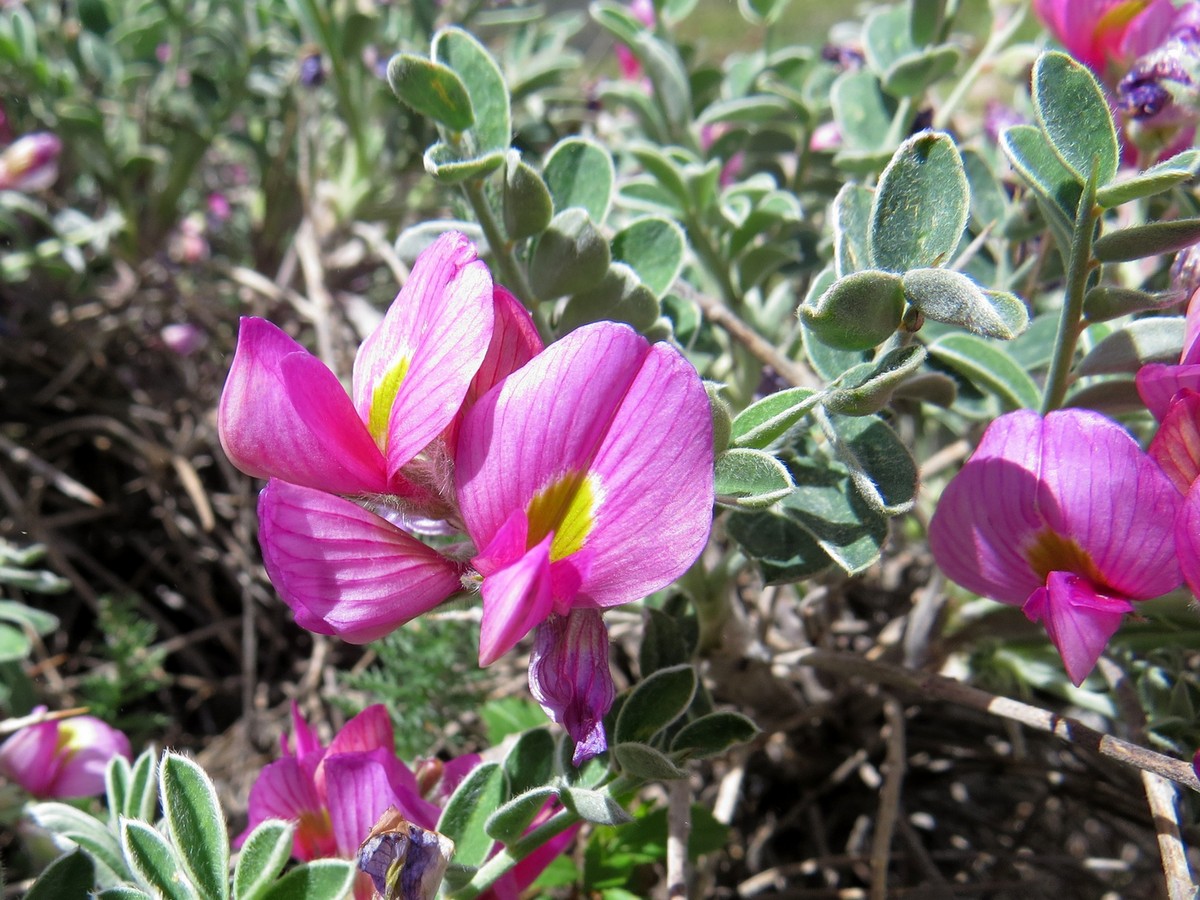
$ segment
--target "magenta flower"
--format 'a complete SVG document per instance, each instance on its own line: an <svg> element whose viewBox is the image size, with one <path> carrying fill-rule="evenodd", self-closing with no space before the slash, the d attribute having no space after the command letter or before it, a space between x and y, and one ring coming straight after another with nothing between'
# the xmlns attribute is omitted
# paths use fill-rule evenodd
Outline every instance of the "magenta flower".
<svg viewBox="0 0 1200 900"><path fill-rule="evenodd" d="M1187 307L1184 344L1179 364L1148 363L1140 368L1135 379L1136 387L1140 397L1152 414L1161 422L1165 417L1173 399L1183 390L1200 391L1200 288L1192 294Z"/></svg>
<svg viewBox="0 0 1200 900"><path fill-rule="evenodd" d="M1200 597L1200 392L1184 389L1172 399L1159 429L1148 448L1148 452L1184 498L1175 522L1175 539L1179 564L1185 581L1194 594Z"/></svg>
<svg viewBox="0 0 1200 900"><path fill-rule="evenodd" d="M603 322L582 327L555 343L480 399L464 420L456 463L457 496L466 530L478 551L471 563L480 575L483 606L479 662L488 666L552 613L565 615L575 608L603 608L633 601L669 584L692 564L705 545L711 525L713 494L712 424L707 396L694 368L669 344L650 344L626 325Z"/></svg>
<svg viewBox="0 0 1200 900"><path fill-rule="evenodd" d="M1168 36L1179 12L1172 0L1034 0L1034 11L1068 52L1103 78L1115 70L1121 73L1137 58L1158 47Z"/></svg>
<svg viewBox="0 0 1200 900"><path fill-rule="evenodd" d="M625 44L617 43L614 48L622 78L628 81L637 81L642 78L643 74L641 63L633 52ZM633 0L629 6L630 13L647 28L653 28L655 24L655 14L652 0Z"/></svg>
<svg viewBox="0 0 1200 900"><path fill-rule="evenodd" d="M428 831L435 831L442 807L459 783L482 759L477 755L464 755L444 764L434 761L414 771L395 756L393 728L385 707L376 703L349 721L325 748L293 704L294 752L286 736L281 739L283 757L263 768L249 794L247 829L235 840L239 846L264 819L279 818L295 822L293 857L300 861L331 857L359 860L359 848L384 813L393 806L408 822ZM573 829L549 842L542 850L523 861L485 897L495 900L518 896L569 843L575 834ZM374 886L366 872L358 875L354 893L357 900L371 900Z"/></svg>
<svg viewBox="0 0 1200 900"><path fill-rule="evenodd" d="M335 494L385 494L423 507L435 502L438 473L413 462L453 420L486 353L493 330L493 289L489 272L464 236L447 232L424 251L416 261L409 278L379 327L365 340L355 359L350 397L330 370L274 325L258 318L243 319L234 361L221 398L218 421L222 445L235 465L251 476L273 478Z"/></svg>
<svg viewBox="0 0 1200 900"><path fill-rule="evenodd" d="M1026 410L1003 415L989 426L976 451L944 491L930 526L930 548L946 576L977 594L1021 607L1031 620L1043 622L1074 684L1081 684L1135 600L1154 598L1178 587L1182 576L1175 558L1174 521L1181 498L1166 476L1120 426L1095 412L1068 408L1043 417Z"/></svg>
<svg viewBox="0 0 1200 900"><path fill-rule="evenodd" d="M17 731L0 745L0 774L19 785L35 797L65 799L94 796L105 793L105 773L109 762L115 756L131 757L129 739L122 733L93 716L78 716L27 726ZM45 712L46 707L37 707L33 713Z"/></svg>
<svg viewBox="0 0 1200 900"><path fill-rule="evenodd" d="M599 610L578 607L565 616L551 614L536 630L536 639L529 666L530 691L550 718L565 728L575 744L572 763L576 766L606 750L607 744L603 721L615 698L615 687L610 670L608 634Z"/></svg>
<svg viewBox="0 0 1200 900"><path fill-rule="evenodd" d="M11 190L29 193L45 190L53 184L58 175L58 161L62 148L62 142L56 135L46 132L37 132L23 136L0 152L0 190Z"/></svg>

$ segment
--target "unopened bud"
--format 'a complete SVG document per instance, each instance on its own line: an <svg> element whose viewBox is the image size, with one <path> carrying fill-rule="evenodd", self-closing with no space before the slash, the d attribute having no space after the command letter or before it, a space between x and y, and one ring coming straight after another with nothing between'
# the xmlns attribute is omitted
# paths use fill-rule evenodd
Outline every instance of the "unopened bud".
<svg viewBox="0 0 1200 900"><path fill-rule="evenodd" d="M62 148L61 140L55 135L47 132L39 132L23 136L0 153L0 189L34 192L46 189L54 182L58 174L57 162Z"/></svg>

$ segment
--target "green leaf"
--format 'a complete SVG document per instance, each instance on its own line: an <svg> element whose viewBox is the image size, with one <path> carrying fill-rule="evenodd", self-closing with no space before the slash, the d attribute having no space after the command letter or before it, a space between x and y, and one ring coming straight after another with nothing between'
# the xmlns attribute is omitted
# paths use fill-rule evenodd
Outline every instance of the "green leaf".
<svg viewBox="0 0 1200 900"><path fill-rule="evenodd" d="M485 831L489 836L506 844L510 844L521 837L534 818L542 809L548 801L556 797L559 791L549 785L542 785L527 790L501 806L490 815L485 823Z"/></svg>
<svg viewBox="0 0 1200 900"><path fill-rule="evenodd" d="M226 826L214 785L202 768L190 759L167 751L163 757L159 772L160 791L168 833L173 841L189 877L207 900L224 899L228 897L229 846Z"/></svg>
<svg viewBox="0 0 1200 900"><path fill-rule="evenodd" d="M893 103L885 98L876 77L866 70L851 70L841 74L834 82L831 89L830 98L834 118L846 147L852 150L877 151L887 152L888 148L882 146L884 138L889 133L893 111Z"/></svg>
<svg viewBox="0 0 1200 900"><path fill-rule="evenodd" d="M15 662L26 659L32 651L32 638L23 630L0 622L0 663Z"/></svg>
<svg viewBox="0 0 1200 900"><path fill-rule="evenodd" d="M627 742L615 745L612 749L614 755L622 770L628 774L646 781L674 780L687 777L685 772L677 766L664 754L644 743Z"/></svg>
<svg viewBox="0 0 1200 900"><path fill-rule="evenodd" d="M958 372L974 384L998 397L1006 409L1038 409L1041 401L1039 389L1027 373L1003 348L973 336L960 334L942 337L929 346L929 352L934 358Z"/></svg>
<svg viewBox="0 0 1200 900"><path fill-rule="evenodd" d="M131 772L126 807L122 812L127 817L149 822L154 820L158 804L157 757L151 748L140 754L135 761Z"/></svg>
<svg viewBox="0 0 1200 900"><path fill-rule="evenodd" d="M1005 129L1001 136L1001 146L1013 167L1033 191L1046 215L1060 248L1070 249L1076 211L1083 192L1082 182L1061 162L1040 130L1030 125L1016 125Z"/></svg>
<svg viewBox="0 0 1200 900"><path fill-rule="evenodd" d="M1185 334L1185 320L1181 317L1152 317L1134 321L1104 338L1079 362L1076 373L1080 376L1125 373L1134 373L1144 365L1152 362L1177 363Z"/></svg>
<svg viewBox="0 0 1200 900"><path fill-rule="evenodd" d="M655 98L662 111L670 135L683 135L690 121L692 108L690 85L685 66L675 47L642 30L628 46L642 64L653 86Z"/></svg>
<svg viewBox="0 0 1200 900"><path fill-rule="evenodd" d="M397 98L418 113L428 117L456 132L464 131L475 123L475 117L466 86L453 69L424 57L407 53L400 53L392 57L387 68L387 80Z"/></svg>
<svg viewBox="0 0 1200 900"><path fill-rule="evenodd" d="M901 273L914 268L938 266L949 261L963 234L969 213L969 187L961 158L952 139L942 132L921 132L905 141L896 151L881 178L875 193L869 237L869 249L873 267Z"/></svg>
<svg viewBox="0 0 1200 900"><path fill-rule="evenodd" d="M29 809L28 814L33 822L52 834L74 842L90 854L97 864L96 878L99 883L106 886L129 880L132 876L124 861L120 845L113 833L100 821L76 808L60 802L43 802L34 804Z"/></svg>
<svg viewBox="0 0 1200 900"><path fill-rule="evenodd" d="M167 900L198 900L199 896L183 872L183 862L166 839L147 823L123 818L121 822L121 842L125 857L140 882Z"/></svg>
<svg viewBox="0 0 1200 900"><path fill-rule="evenodd" d="M121 885L111 887L107 888L95 894L95 900L152 900L149 894L131 886Z"/></svg>
<svg viewBox="0 0 1200 900"><path fill-rule="evenodd" d="M667 193L673 196L683 210L691 209L694 205L692 196L687 186L682 168L677 162L656 146L637 142L628 148L630 153Z"/></svg>
<svg viewBox="0 0 1200 900"><path fill-rule="evenodd" d="M660 731L666 728L682 715L691 703L697 687L697 679L695 671L689 664L658 670L636 685L622 707L617 719L615 734L615 743L636 742L648 742Z"/></svg>
<svg viewBox="0 0 1200 900"><path fill-rule="evenodd" d="M824 397L822 403L829 411L854 416L869 415L883 408L890 400L897 387L915 374L925 360L925 350L917 344L893 349L872 362L861 364L846 372Z"/></svg>
<svg viewBox="0 0 1200 900"><path fill-rule="evenodd" d="M901 325L905 301L901 278L896 274L871 269L855 272L838 279L811 305L804 303L799 310L801 319L820 341L832 347L845 350L869 350L891 336Z"/></svg>
<svg viewBox="0 0 1200 900"><path fill-rule="evenodd" d="M897 60L882 74L882 86L891 96L911 98L919 97L933 84L952 72L961 58L961 51L953 45L943 45L911 53Z"/></svg>
<svg viewBox="0 0 1200 900"><path fill-rule="evenodd" d="M735 512L726 519L728 532L750 557L758 561L766 584L779 584L795 582L815 575L831 567L832 560L807 531L783 513L773 511L749 513Z"/></svg>
<svg viewBox="0 0 1200 900"><path fill-rule="evenodd" d="M606 792L567 786L560 794L560 799L563 805L577 814L586 821L603 825L621 825L633 821L632 816Z"/></svg>
<svg viewBox="0 0 1200 900"><path fill-rule="evenodd" d="M652 291L644 285L633 270L627 264L616 262L611 264L594 286L580 291L570 298L557 324L558 332L564 333L589 322L606 320L626 322L639 331L645 332L657 321L660 311L659 301Z"/></svg>
<svg viewBox="0 0 1200 900"><path fill-rule="evenodd" d="M849 468L837 462L797 461L791 466L797 489L780 505L783 512L810 535L835 564L848 574L858 574L876 562L887 537L887 519L883 513L872 508L848 482Z"/></svg>
<svg viewBox="0 0 1200 900"><path fill-rule="evenodd" d="M1191 246L1200 240L1200 217L1168 221L1154 222L1144 225L1131 227L1109 232L1096 240L1093 246L1094 257L1103 262L1120 262L1140 259L1156 255L1175 252Z"/></svg>
<svg viewBox="0 0 1200 900"><path fill-rule="evenodd" d="M1086 320L1090 323L1107 321L1138 312L1163 309L1177 305L1185 298L1180 291L1172 290L1154 293L1111 285L1098 285L1088 290L1085 295L1083 307Z"/></svg>
<svg viewBox="0 0 1200 900"><path fill-rule="evenodd" d="M517 241L538 234L549 225L553 214L553 204L549 190L536 171L521 160L517 151L511 150L507 155L503 195L503 214L506 234L510 240Z"/></svg>
<svg viewBox="0 0 1200 900"><path fill-rule="evenodd" d="M531 258L530 271L533 290L538 298L544 300L588 290L596 286L608 270L611 259L609 245L584 209L576 207L558 213L538 241Z"/></svg>
<svg viewBox="0 0 1200 900"><path fill-rule="evenodd" d="M686 243L682 229L671 220L657 217L646 217L634 221L617 233L612 240L611 249L613 259L628 264L637 274L642 283L658 297L662 297L672 285L682 269Z"/></svg>
<svg viewBox="0 0 1200 900"><path fill-rule="evenodd" d="M554 210L561 212L572 207L582 207L595 223L603 223L611 206L615 174L612 158L604 147L590 140L572 136L557 143L546 156L542 174L554 202Z"/></svg>
<svg viewBox="0 0 1200 900"><path fill-rule="evenodd" d="M358 870L352 862L340 859L316 859L291 869L262 896L262 900L345 900L353 885Z"/></svg>
<svg viewBox="0 0 1200 900"><path fill-rule="evenodd" d="M837 439L839 460L848 467L853 488L881 514L894 515L907 510L915 499L918 483L917 469L910 452L892 428L878 416L853 417L831 416L829 420Z"/></svg>
<svg viewBox="0 0 1200 900"><path fill-rule="evenodd" d="M485 830L485 822L507 799L508 791L507 778L502 767L496 763L484 763L474 769L462 780L444 808L436 830L455 842L454 862L463 866L477 867L486 859L492 847L492 840Z"/></svg>
<svg viewBox="0 0 1200 900"><path fill-rule="evenodd" d="M1086 181L1095 165L1098 186L1107 185L1116 174L1119 161L1119 146L1111 110L1100 85L1089 69L1062 52L1046 52L1035 62L1032 79L1035 114L1045 136L1059 159L1082 181Z"/></svg>
<svg viewBox="0 0 1200 900"><path fill-rule="evenodd" d="M554 739L546 728L542 727L524 732L512 746L504 760L504 767L513 793L521 793L549 782L553 772Z"/></svg>
<svg viewBox="0 0 1200 900"><path fill-rule="evenodd" d="M467 92L474 115L474 123L469 132L475 144L470 156L479 157L498 151L502 154L508 150L511 139L511 119L509 94L499 67L483 45L467 32L457 27L446 27L438 31L433 37L431 57L454 71L460 79Z"/></svg>
<svg viewBox="0 0 1200 900"><path fill-rule="evenodd" d="M868 16L863 28L863 47L867 64L880 77L892 64L915 49L912 42L908 19L908 11L903 5L898 4L877 10Z"/></svg>
<svg viewBox="0 0 1200 900"><path fill-rule="evenodd" d="M664 668L688 663L691 656L678 620L673 616L662 610L647 606L644 610L645 621L642 631L642 639L639 649L639 670L643 677L647 677L654 672Z"/></svg>
<svg viewBox="0 0 1200 900"><path fill-rule="evenodd" d="M95 882L95 871L91 858L79 849L56 858L38 877L36 881L24 896L26 900L88 900Z"/></svg>
<svg viewBox="0 0 1200 900"><path fill-rule="evenodd" d="M1009 200L1007 193L983 155L973 150L963 150L962 158L970 189L970 200L971 212L976 228L981 229L994 223L999 224L1008 216Z"/></svg>
<svg viewBox="0 0 1200 900"><path fill-rule="evenodd" d="M759 450L734 448L717 457L715 469L715 487L717 503L735 508L755 509L771 506L790 492L792 484L786 468L771 455Z"/></svg>
<svg viewBox="0 0 1200 900"><path fill-rule="evenodd" d="M731 442L737 447L759 449L764 449L780 438L808 415L820 398L812 388L793 387L767 396L743 410L731 423Z"/></svg>
<svg viewBox="0 0 1200 900"><path fill-rule="evenodd" d="M735 745L751 741L760 731L753 721L740 713L723 711L711 713L686 724L674 737L671 744L671 753L683 753L688 758L705 758L720 755Z"/></svg>
<svg viewBox="0 0 1200 900"><path fill-rule="evenodd" d="M755 25L770 25L776 22L782 14L790 0L738 0L738 7L739 11L745 19Z"/></svg>
<svg viewBox="0 0 1200 900"><path fill-rule="evenodd" d="M902 283L906 299L927 318L944 323L957 325L984 337L1008 340L1013 338L1028 326L1027 307L1011 294L985 291L966 276L954 271L945 269L913 269L903 274Z"/></svg>
<svg viewBox="0 0 1200 900"><path fill-rule="evenodd" d="M59 627L59 619L51 614L14 601L0 600L0 620L4 620L27 627L36 633L45 636Z"/></svg>
<svg viewBox="0 0 1200 900"><path fill-rule="evenodd" d="M847 182L838 192L833 202L832 221L836 274L840 277L869 268L868 236L874 199L874 189Z"/></svg>
<svg viewBox="0 0 1200 900"><path fill-rule="evenodd" d="M446 143L439 142L429 147L423 157L423 164L426 171L441 183L448 184L456 184L467 179L480 178L502 166L505 161L505 153L497 151L480 155L464 154L462 149Z"/></svg>
<svg viewBox="0 0 1200 900"><path fill-rule="evenodd" d="M780 98L770 95L759 94L750 96L719 100L706 107L698 117L697 122L701 126L719 123L764 123L776 121L782 118L794 116L793 105Z"/></svg>
<svg viewBox="0 0 1200 900"><path fill-rule="evenodd" d="M233 893L236 900L258 900L273 883L286 864L292 852L294 827L292 823L277 819L266 819L256 826L242 845L235 869L233 881Z"/></svg>
<svg viewBox="0 0 1200 900"><path fill-rule="evenodd" d="M508 735L516 734L540 727L545 724L545 714L538 705L530 700L519 697L506 697L486 702L478 712L485 725L487 742L491 746L499 745Z"/></svg>
<svg viewBox="0 0 1200 900"><path fill-rule="evenodd" d="M1097 203L1106 208L1112 208L1134 200L1159 194L1193 177L1200 162L1200 150L1191 148L1142 172L1099 188L1097 192Z"/></svg>
<svg viewBox="0 0 1200 900"><path fill-rule="evenodd" d="M118 818L127 807L131 775L131 770L128 760L120 754L115 754L106 766L105 778L106 792L106 802L108 809L110 825L114 832L119 827Z"/></svg>

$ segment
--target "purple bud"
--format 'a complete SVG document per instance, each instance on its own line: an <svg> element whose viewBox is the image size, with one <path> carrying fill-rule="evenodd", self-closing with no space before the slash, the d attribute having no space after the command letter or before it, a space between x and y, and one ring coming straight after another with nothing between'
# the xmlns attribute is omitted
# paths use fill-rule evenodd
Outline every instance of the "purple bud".
<svg viewBox="0 0 1200 900"><path fill-rule="evenodd" d="M1131 69L1120 81L1116 91L1119 108L1129 118L1144 123L1154 119L1154 125L1167 124L1195 114L1187 108L1195 101L1188 102L1196 93L1192 71L1200 61L1200 45L1191 39L1175 38L1137 60Z"/></svg>
<svg viewBox="0 0 1200 900"><path fill-rule="evenodd" d="M562 725L576 744L572 760L575 767L608 749L602 720L614 702L615 688L610 669L608 636L600 610L575 608L566 617L552 614L538 627L529 667L530 691L552 720Z"/></svg>
<svg viewBox="0 0 1200 900"><path fill-rule="evenodd" d="M326 76L321 56L317 53L313 53L306 56L301 60L299 78L301 83L307 87L315 87L324 83Z"/></svg>
<svg viewBox="0 0 1200 900"><path fill-rule="evenodd" d="M0 153L0 189L32 192L46 189L54 182L58 173L57 161L62 149L62 142L56 135L46 132L39 132L23 136Z"/></svg>

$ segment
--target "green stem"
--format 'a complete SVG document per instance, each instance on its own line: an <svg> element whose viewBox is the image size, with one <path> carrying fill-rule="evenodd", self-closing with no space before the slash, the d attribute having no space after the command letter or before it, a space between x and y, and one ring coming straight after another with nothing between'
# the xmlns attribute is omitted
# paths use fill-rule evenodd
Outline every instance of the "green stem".
<svg viewBox="0 0 1200 900"><path fill-rule="evenodd" d="M516 259L513 242L508 239L485 196L482 179L467 179L462 185L465 196L470 204L487 240L490 252L504 282L516 295L529 311L544 342L549 343L552 337L550 330L523 268Z"/></svg>
<svg viewBox="0 0 1200 900"><path fill-rule="evenodd" d="M1006 45L1023 22L1026 8L1019 4L1013 11L1011 16L1001 29L992 33L979 54L965 73L958 81L948 98L939 107L933 121L933 129L944 130L954 112L987 66L991 63L998 51Z"/></svg>
<svg viewBox="0 0 1200 900"><path fill-rule="evenodd" d="M1079 202L1074 226L1066 275L1066 287L1051 366L1045 387L1042 409L1043 415L1060 407L1065 399L1069 377L1082 325L1083 305L1089 273L1094 265L1092 258L1092 244L1096 223L1101 211L1096 202L1097 177L1094 165Z"/></svg>

